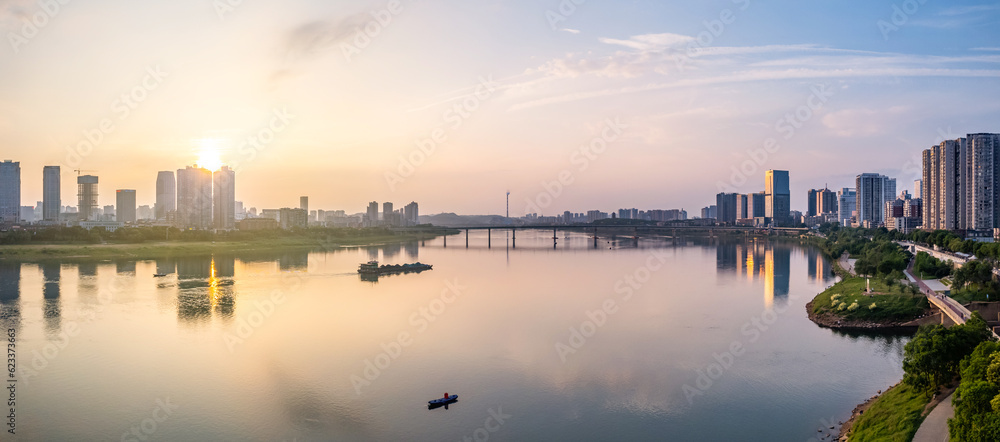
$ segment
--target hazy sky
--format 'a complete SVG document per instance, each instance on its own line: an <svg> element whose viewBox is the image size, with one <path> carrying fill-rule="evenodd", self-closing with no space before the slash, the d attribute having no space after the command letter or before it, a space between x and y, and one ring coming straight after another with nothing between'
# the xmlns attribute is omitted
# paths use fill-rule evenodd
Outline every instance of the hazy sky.
<svg viewBox="0 0 1000 442"><path fill-rule="evenodd" d="M898 179L897 187L910 189L919 172L919 151L941 140L975 132L1000 132L1000 3L895 1L671 1L526 0L522 1L298 1L230 0L112 1L0 0L0 29L6 37L0 52L0 158L22 162L22 205L40 200L42 166L63 165L63 205L76 204L76 167L100 176L101 205L114 204L114 188L136 188L139 204L153 204L156 172L219 160L237 167L237 199L259 209L298 205L298 196L309 195L311 208L362 210L368 201L420 202L422 212L503 213L505 191L511 191L511 215L621 208L684 208L693 216L722 188L745 192L763 190L764 169L789 169L793 209L803 209L807 188L852 186L855 174L880 171Z"/></svg>

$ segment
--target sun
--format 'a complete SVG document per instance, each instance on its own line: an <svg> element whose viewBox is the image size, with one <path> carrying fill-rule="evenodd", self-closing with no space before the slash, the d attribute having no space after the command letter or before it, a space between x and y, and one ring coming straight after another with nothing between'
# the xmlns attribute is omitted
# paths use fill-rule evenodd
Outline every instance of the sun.
<svg viewBox="0 0 1000 442"><path fill-rule="evenodd" d="M197 165L211 171L218 171L224 163L221 159L222 140L215 138L204 138L195 141L198 148L198 156Z"/></svg>

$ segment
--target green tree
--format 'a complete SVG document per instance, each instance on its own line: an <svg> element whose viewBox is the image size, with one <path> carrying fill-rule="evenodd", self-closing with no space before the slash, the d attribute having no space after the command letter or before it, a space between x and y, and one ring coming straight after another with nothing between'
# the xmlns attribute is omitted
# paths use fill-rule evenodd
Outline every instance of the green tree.
<svg viewBox="0 0 1000 442"><path fill-rule="evenodd" d="M964 324L948 328L938 325L922 326L913 338L904 348L904 382L917 388L930 391L945 383L950 382L958 374L962 359L971 353L981 342L989 340L992 335L985 321L976 311L969 320Z"/></svg>

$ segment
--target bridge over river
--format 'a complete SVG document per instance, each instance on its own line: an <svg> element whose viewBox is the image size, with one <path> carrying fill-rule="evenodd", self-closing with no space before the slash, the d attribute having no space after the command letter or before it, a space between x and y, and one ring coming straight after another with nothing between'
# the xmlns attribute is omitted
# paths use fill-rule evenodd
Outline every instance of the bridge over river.
<svg viewBox="0 0 1000 442"><path fill-rule="evenodd" d="M552 230L553 245L558 244L558 231L589 233L594 238L595 248L599 236L615 238L620 237L631 237L636 240L643 235L662 235L676 237L682 234L690 234L702 232L714 237L717 233L726 233L739 232L749 235L800 235L808 232L809 228L775 227L765 228L750 226L688 225L661 225L611 224L585 224L581 225L563 224L540 224L536 225L525 225L463 226L408 227L395 229L397 231L414 232L438 230L445 228L465 231L465 246L469 247L469 232L476 230L487 230L487 247L491 247L492 231L496 230L511 231L512 247L516 247L516 231L521 230ZM447 236L444 243L447 247Z"/></svg>

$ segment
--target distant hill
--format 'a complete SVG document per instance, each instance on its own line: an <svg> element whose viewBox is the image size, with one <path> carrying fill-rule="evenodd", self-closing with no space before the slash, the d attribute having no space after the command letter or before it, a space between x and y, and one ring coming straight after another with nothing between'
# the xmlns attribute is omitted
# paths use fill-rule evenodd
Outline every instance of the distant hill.
<svg viewBox="0 0 1000 442"><path fill-rule="evenodd" d="M454 213L439 213L439 214L424 216L419 216L419 222L422 224L430 223L436 226L451 227L467 226L472 227L480 226L505 225L506 221L505 217L497 215L458 215Z"/></svg>

